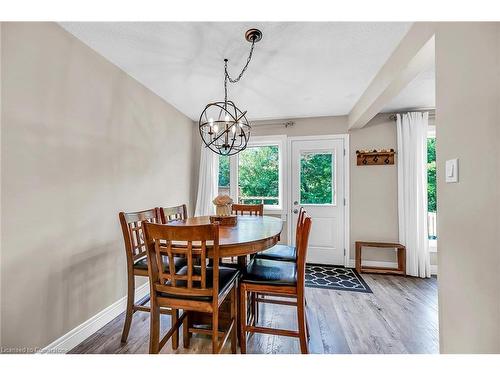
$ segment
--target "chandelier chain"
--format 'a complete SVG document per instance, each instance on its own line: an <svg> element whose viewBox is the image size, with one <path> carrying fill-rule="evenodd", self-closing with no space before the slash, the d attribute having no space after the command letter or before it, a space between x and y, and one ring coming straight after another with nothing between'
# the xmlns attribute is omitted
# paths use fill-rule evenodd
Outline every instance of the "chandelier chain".
<svg viewBox="0 0 500 375"><path fill-rule="evenodd" d="M225 98L225 102L227 102L227 81L231 82L232 83L236 83L240 80L247 69L251 60L253 53L255 43L255 39L253 39L251 47L250 52L245 65L239 75L234 80L229 74L227 64L228 63L228 59L224 59L225 67L225 75L224 84Z"/></svg>
<svg viewBox="0 0 500 375"><path fill-rule="evenodd" d="M247 59L246 63L241 72L236 79L231 78L228 71L227 67L227 63L228 61L226 58L225 63L225 73L227 78L231 83L235 83L239 81L242 77L248 67L252 57L255 43L255 41L252 41L252 43L249 55Z"/></svg>

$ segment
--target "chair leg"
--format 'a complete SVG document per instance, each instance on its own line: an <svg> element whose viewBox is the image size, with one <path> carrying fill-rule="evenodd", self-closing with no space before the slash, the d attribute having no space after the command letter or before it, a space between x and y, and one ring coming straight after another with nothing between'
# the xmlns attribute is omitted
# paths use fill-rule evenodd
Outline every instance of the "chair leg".
<svg viewBox="0 0 500 375"><path fill-rule="evenodd" d="M240 322L240 348L241 354L246 354L246 347L247 313L247 302L246 289L244 284L240 284L240 296L239 300L240 310L239 318Z"/></svg>
<svg viewBox="0 0 500 375"><path fill-rule="evenodd" d="M150 318L150 333L149 354L159 354L160 334L160 315L159 308L153 304L153 301L151 301Z"/></svg>
<svg viewBox="0 0 500 375"><path fill-rule="evenodd" d="M297 318L298 326L299 336L301 352L303 354L308 354L308 346L306 322L305 309L305 302L303 297L301 298L297 298L297 308L298 320Z"/></svg>
<svg viewBox="0 0 500 375"><path fill-rule="evenodd" d="M190 336L189 327L190 329L189 322L190 322L189 313L188 313L185 318L183 324L183 347L185 348L189 348L190 344Z"/></svg>
<svg viewBox="0 0 500 375"><path fill-rule="evenodd" d="M212 316L212 352L213 354L217 354L219 353L218 326L218 308L219 307L215 306Z"/></svg>
<svg viewBox="0 0 500 375"><path fill-rule="evenodd" d="M309 326L307 318L307 299L304 295L305 311L305 320L306 326L307 340L309 341L310 339Z"/></svg>
<svg viewBox="0 0 500 375"><path fill-rule="evenodd" d="M237 312L237 297L236 286L235 284L231 293L231 320L234 322L231 334L231 350L232 354L236 354L237 352L237 329L238 325Z"/></svg>
<svg viewBox="0 0 500 375"><path fill-rule="evenodd" d="M259 317L259 303L256 299L260 297L258 293L254 293L254 301L255 305L254 312L254 325L257 325Z"/></svg>
<svg viewBox="0 0 500 375"><path fill-rule="evenodd" d="M133 310L135 295L135 279L133 274L128 276L127 306L126 309L126 315L122 334L121 341L123 343L127 342L132 320L132 316L134 312Z"/></svg>
<svg viewBox="0 0 500 375"><path fill-rule="evenodd" d="M251 305L250 304L251 310L251 316L253 317L254 321L253 320L253 325L256 325L256 308L257 310L256 293L254 292L250 292L249 295L250 295L250 299Z"/></svg>
<svg viewBox="0 0 500 375"><path fill-rule="evenodd" d="M305 322L307 338L308 342L310 340L310 336L309 327L307 316L307 310L305 310Z"/></svg>
<svg viewBox="0 0 500 375"><path fill-rule="evenodd" d="M178 349L179 337L179 329L176 329L172 336L172 348L173 350L177 350ZM171 318L172 316L172 326L177 323L177 321L179 317L179 310L173 308Z"/></svg>

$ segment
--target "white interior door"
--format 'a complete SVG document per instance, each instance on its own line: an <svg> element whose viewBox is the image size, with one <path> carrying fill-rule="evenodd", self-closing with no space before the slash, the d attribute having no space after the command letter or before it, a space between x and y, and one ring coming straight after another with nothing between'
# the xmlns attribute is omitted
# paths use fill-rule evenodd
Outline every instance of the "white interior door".
<svg viewBox="0 0 500 375"><path fill-rule="evenodd" d="M302 206L312 218L312 225L309 240L307 262L324 264L345 265L344 239L345 235L345 197L344 138L325 138L323 139L291 139L291 211L291 226L292 242L295 242L295 234L298 210Z"/></svg>

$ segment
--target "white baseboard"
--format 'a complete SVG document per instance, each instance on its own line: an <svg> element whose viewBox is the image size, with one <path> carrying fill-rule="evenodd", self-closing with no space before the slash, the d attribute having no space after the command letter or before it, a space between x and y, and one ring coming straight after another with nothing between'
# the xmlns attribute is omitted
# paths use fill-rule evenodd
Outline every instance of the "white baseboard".
<svg viewBox="0 0 500 375"><path fill-rule="evenodd" d="M372 261L368 261L364 260L361 264L371 267L384 267L397 268L397 262ZM436 265L431 265L430 269L431 271L431 275L437 275L438 271L438 266ZM354 268L355 266L355 260L350 258L349 267Z"/></svg>
<svg viewBox="0 0 500 375"><path fill-rule="evenodd" d="M43 348L37 353L66 353L89 337L126 310L126 304L127 296L125 296L101 311L89 319ZM135 296L136 301L146 296L149 292L149 283L147 282L137 288L136 287Z"/></svg>

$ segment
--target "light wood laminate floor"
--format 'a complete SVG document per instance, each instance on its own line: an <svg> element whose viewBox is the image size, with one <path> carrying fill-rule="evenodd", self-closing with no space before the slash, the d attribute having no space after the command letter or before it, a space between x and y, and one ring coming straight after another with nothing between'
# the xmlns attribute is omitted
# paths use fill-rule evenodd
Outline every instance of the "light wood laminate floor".
<svg viewBox="0 0 500 375"><path fill-rule="evenodd" d="M306 295L308 304L307 309L311 337L309 347L311 353L438 353L437 278L425 279L406 277L362 274L374 294L311 288L307 288ZM120 340L123 325L124 313L118 317L73 349L70 353L148 353L149 319L148 313L138 312L134 315L128 343L123 345ZM276 353L289 354L300 353L298 339L259 334L255 334L248 338L247 353ZM296 311L293 307L278 305L261 305L261 315L259 325L289 329L296 329ZM193 335L190 349L183 349L181 338L178 353L211 353L210 337L201 335ZM162 316L162 331L166 332L170 326L170 316ZM171 342L168 342L160 353L172 353ZM229 344L226 344L225 353L230 353Z"/></svg>

